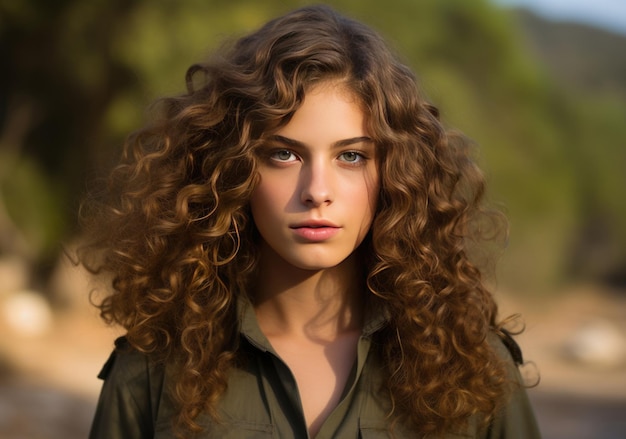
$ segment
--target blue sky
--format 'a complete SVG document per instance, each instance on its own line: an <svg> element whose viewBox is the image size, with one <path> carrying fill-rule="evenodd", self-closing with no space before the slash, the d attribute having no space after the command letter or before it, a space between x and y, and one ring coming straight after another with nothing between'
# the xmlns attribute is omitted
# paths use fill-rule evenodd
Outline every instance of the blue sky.
<svg viewBox="0 0 626 439"><path fill-rule="evenodd" d="M626 35L626 0L492 0L494 3L502 5L523 6L547 18L559 20L577 21L603 27Z"/></svg>

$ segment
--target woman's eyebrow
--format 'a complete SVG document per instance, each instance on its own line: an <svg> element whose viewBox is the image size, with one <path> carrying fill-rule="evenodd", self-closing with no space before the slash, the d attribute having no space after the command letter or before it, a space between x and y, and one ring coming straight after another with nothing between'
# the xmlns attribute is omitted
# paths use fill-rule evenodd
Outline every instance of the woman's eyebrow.
<svg viewBox="0 0 626 439"><path fill-rule="evenodd" d="M372 139L366 136L357 137L339 140L333 143L330 147L335 148L349 146L358 143L363 143L372 142ZM286 137L279 135L274 135L269 137L270 140L276 141L284 144L291 147L298 147L302 148L307 146L306 144L297 140Z"/></svg>

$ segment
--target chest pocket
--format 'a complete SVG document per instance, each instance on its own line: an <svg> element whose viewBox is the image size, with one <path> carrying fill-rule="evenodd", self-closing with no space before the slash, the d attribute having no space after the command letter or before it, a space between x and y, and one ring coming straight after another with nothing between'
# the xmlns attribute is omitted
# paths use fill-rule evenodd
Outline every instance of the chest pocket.
<svg viewBox="0 0 626 439"><path fill-rule="evenodd" d="M204 431L191 437L198 439L271 439L276 437L275 428L272 424L269 417L258 402L254 401L253 393L248 390L247 394L242 392L237 395L228 394L222 399L220 407L221 413L221 422L215 422L208 414L202 413L195 420ZM171 439L176 437L173 428L173 421L176 413L170 400L166 399L161 405L158 418L155 424L155 434L154 439Z"/></svg>
<svg viewBox="0 0 626 439"><path fill-rule="evenodd" d="M199 439L219 438L222 439L269 439L274 438L274 429L272 425L262 424L254 424L243 422L225 422L220 424L213 424L208 427L204 426L205 430L201 433L195 436ZM158 430L153 438L157 439L170 439L175 436L170 428L163 428Z"/></svg>
<svg viewBox="0 0 626 439"><path fill-rule="evenodd" d="M409 431L399 424L395 425L391 432L390 421L381 422L377 421L374 422L366 420L361 420L359 427L359 439L413 439L418 437L415 432ZM464 436L446 435L441 439L455 439L463 437L463 438L468 439Z"/></svg>
<svg viewBox="0 0 626 439"><path fill-rule="evenodd" d="M272 425L264 424L255 424L243 422L235 422L231 423L225 423L220 425L216 425L212 427L210 432L205 436L208 438L233 439L269 439L274 437L274 430Z"/></svg>
<svg viewBox="0 0 626 439"><path fill-rule="evenodd" d="M407 434L403 429L396 428L393 435L389 432L386 425L371 423L362 423L359 428L359 439L388 439L392 438L397 439L414 438L416 434ZM446 433L443 437L443 439L467 439L472 438L475 436L450 433Z"/></svg>
<svg viewBox="0 0 626 439"><path fill-rule="evenodd" d="M386 426L378 423L371 423L360 421L359 430L359 439L387 439L391 437L388 432Z"/></svg>

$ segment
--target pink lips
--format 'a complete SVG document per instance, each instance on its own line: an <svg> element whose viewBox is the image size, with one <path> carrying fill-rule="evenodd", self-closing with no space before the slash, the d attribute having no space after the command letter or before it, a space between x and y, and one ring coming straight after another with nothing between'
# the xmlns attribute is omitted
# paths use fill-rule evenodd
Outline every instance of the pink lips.
<svg viewBox="0 0 626 439"><path fill-rule="evenodd" d="M296 235L308 241L320 242L328 239L336 235L341 230L338 226L326 221L309 221L291 226L290 227Z"/></svg>

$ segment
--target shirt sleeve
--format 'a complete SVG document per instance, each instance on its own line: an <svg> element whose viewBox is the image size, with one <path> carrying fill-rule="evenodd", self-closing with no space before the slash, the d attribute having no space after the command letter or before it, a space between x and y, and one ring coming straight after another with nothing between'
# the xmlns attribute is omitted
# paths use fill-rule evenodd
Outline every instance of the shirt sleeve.
<svg viewBox="0 0 626 439"><path fill-rule="evenodd" d="M149 364L146 356L132 350L123 337L116 341L116 347L101 371L98 377L104 380L88 439L145 439L154 437L154 429L152 417Z"/></svg>

